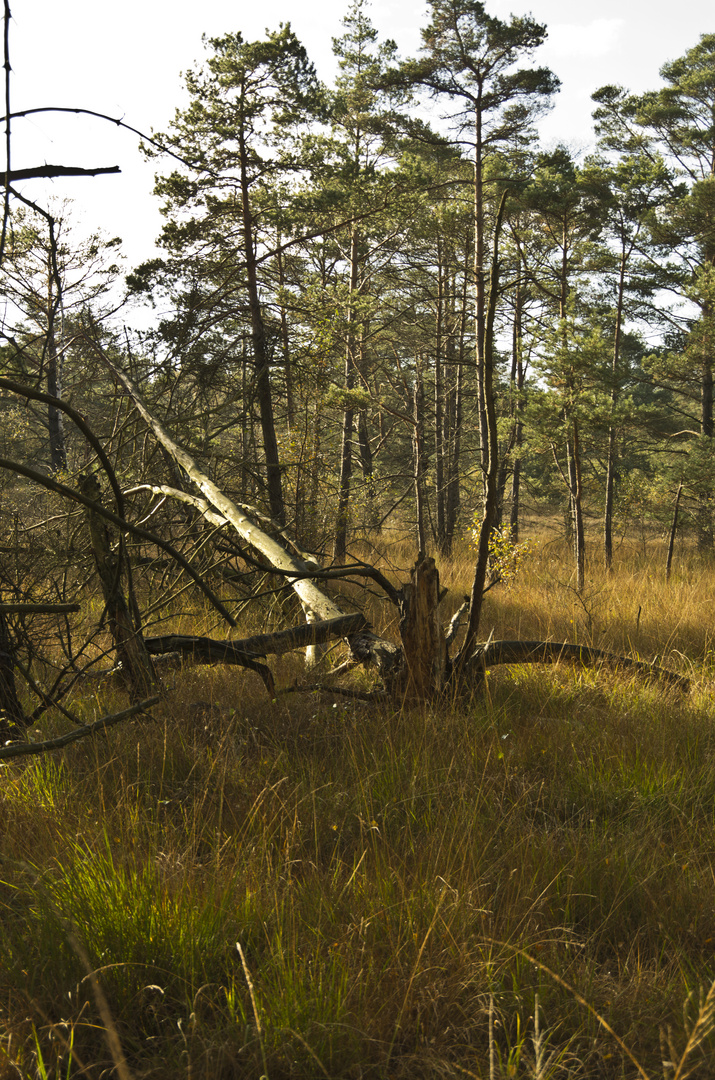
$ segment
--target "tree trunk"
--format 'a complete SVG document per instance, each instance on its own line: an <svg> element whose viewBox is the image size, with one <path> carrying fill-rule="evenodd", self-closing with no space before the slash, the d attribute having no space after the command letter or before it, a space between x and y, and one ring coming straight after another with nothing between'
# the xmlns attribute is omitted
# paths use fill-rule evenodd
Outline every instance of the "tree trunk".
<svg viewBox="0 0 715 1080"><path fill-rule="evenodd" d="M295 409L293 385L293 378L286 308L281 301L279 310L280 314L281 337L286 395L287 422L288 434L292 434L295 424ZM279 230L277 237L277 260L279 287L282 293L285 285L285 279L283 257L281 250L282 238Z"/></svg>
<svg viewBox="0 0 715 1080"><path fill-rule="evenodd" d="M433 559L420 555L411 574L410 582L403 587L400 605L401 615L399 628L405 657L407 673L406 698L424 703L432 701L444 688L447 668L447 649L444 629L438 616L440 598L439 575Z"/></svg>
<svg viewBox="0 0 715 1080"><path fill-rule="evenodd" d="M477 546L477 558L471 592L468 622L464 642L454 664L458 672L462 672L469 663L476 644L480 621L486 579L489 563L489 542L495 519L497 506L498 435L493 382L494 358L494 324L498 294L499 260L499 244L507 197L506 191L502 196L495 225L489 297L483 347L483 358L478 360L485 412L486 452L486 466L483 477L484 491L484 508ZM484 459L484 447L481 454Z"/></svg>
<svg viewBox="0 0 715 1080"><path fill-rule="evenodd" d="M279 525L285 525L285 512L270 379L269 359L263 315L259 292L247 169L248 161L244 133L241 128L239 136L243 245L251 326L251 335L256 376L256 389L259 407L263 445L266 467L268 498L271 515Z"/></svg>
<svg viewBox="0 0 715 1080"><path fill-rule="evenodd" d="M443 264L442 244L438 242L438 282L435 341L434 406L435 483L437 528L436 539L440 550L444 550L446 533L446 518L445 461L445 447L444 443L445 413L444 387L446 374L443 363L443 331L445 319L445 270Z"/></svg>
<svg viewBox="0 0 715 1080"><path fill-rule="evenodd" d="M613 511L617 465L617 443L616 430L612 420L609 430L604 517L604 561L607 572L612 569L613 547L612 541ZM620 374L620 350L624 304L626 267L628 251L622 246L620 265L612 365L611 411L613 417L620 394L619 378Z"/></svg>
<svg viewBox="0 0 715 1080"><path fill-rule="evenodd" d="M350 493L352 470L352 450L354 419L354 409L349 397L343 415L338 503L333 557L336 563L343 563L346 556ZM357 228L353 228L351 236L350 263L350 288L347 315L347 330L345 352L345 385L348 395L354 386L355 357L354 302L357 290L359 265L358 252L358 243L359 237Z"/></svg>
<svg viewBox="0 0 715 1080"><path fill-rule="evenodd" d="M48 267L47 294L47 317L48 321L46 344L47 366L47 390L50 395L59 399L62 397L64 356L62 350L57 350L56 333L57 314L62 312L62 283L57 262L57 247L54 229L54 219L49 217L50 253ZM53 472L66 471L67 463L66 443L62 411L51 405L48 408L48 425L51 468Z"/></svg>
<svg viewBox="0 0 715 1080"><path fill-rule="evenodd" d="M572 436L567 442L567 460L569 488L569 496L576 577L576 588L579 593L583 591L585 583L585 540L583 519L580 447L577 424L575 419L572 423Z"/></svg>
<svg viewBox="0 0 715 1080"><path fill-rule="evenodd" d="M139 701L153 694L157 687L157 680L153 665L145 646L138 620L133 612L136 607L132 597L127 600L122 589L123 573L123 556L112 551L109 532L106 521L92 510L87 510L87 518L92 548L102 590L109 627L115 647L116 656L121 665L123 678L132 701ZM97 503L101 503L101 490L97 478L91 474L80 476L78 486L81 494Z"/></svg>
<svg viewBox="0 0 715 1080"><path fill-rule="evenodd" d="M456 376L449 399L450 431L448 466L449 477L446 509L445 540L444 555L450 555L454 541L454 536L459 515L461 498L460 489L461 441L463 410L465 342L467 326L468 270L470 255L468 239L465 248L465 265L458 328L458 347L456 360ZM448 341L448 353L452 347Z"/></svg>
<svg viewBox="0 0 715 1080"><path fill-rule="evenodd" d="M714 431L713 416L713 373L711 359L707 357L703 360L701 382L701 434L712 443ZM712 492L708 483L708 489L700 493L700 505L698 511L698 547L705 552L713 549Z"/></svg>
<svg viewBox="0 0 715 1080"><path fill-rule="evenodd" d="M608 435L607 467L606 474L604 520L604 564L607 572L612 571L613 547L612 535L613 523L613 510L615 491L616 459L616 429L610 425Z"/></svg>
<svg viewBox="0 0 715 1080"><path fill-rule="evenodd" d="M676 495L672 522L669 539L666 562L665 574L666 584L670 579L673 555L678 523L680 501L683 487L682 480L679 484Z"/></svg>
<svg viewBox="0 0 715 1080"><path fill-rule="evenodd" d="M414 420L413 441L413 460L416 516L416 536L418 552L423 556L426 551L426 496L424 479L426 468L424 445L424 388L422 374L422 359L418 357L416 363L415 377L413 391L413 416Z"/></svg>
<svg viewBox="0 0 715 1080"><path fill-rule="evenodd" d="M4 612L0 609L0 742L16 737L26 728L28 723L18 697L14 675L15 660L13 647Z"/></svg>

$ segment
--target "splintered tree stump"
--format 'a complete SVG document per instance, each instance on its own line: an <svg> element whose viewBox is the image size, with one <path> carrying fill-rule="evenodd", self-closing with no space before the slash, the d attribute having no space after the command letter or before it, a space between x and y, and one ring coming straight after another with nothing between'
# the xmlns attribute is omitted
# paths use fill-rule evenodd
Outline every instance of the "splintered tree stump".
<svg viewBox="0 0 715 1080"><path fill-rule="evenodd" d="M433 700L443 689L447 673L447 647L444 629L438 616L440 601L439 575L434 559L420 555L411 573L410 582L403 587L400 602L401 617L399 626L406 664L406 683L404 691L407 698L427 702Z"/></svg>

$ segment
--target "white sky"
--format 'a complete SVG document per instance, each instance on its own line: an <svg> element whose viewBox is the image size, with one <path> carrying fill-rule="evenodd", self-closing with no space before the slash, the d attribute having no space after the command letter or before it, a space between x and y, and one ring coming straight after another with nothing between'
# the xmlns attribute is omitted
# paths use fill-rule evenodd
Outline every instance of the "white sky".
<svg viewBox="0 0 715 1080"><path fill-rule="evenodd" d="M184 100L181 72L205 56L200 37L240 30L249 41L263 36L265 29L290 21L323 79L330 80L335 69L330 40L341 33L341 20L349 5L325 0L253 0L113 0L11 0L12 111L47 105L80 106L123 118L141 131L163 130ZM609 81L637 91L659 86L659 67L694 46L702 33L715 32L715 10L709 0L526 0L487 0L487 11L501 17L529 13L549 27L549 40L536 57L554 70L563 84L556 106L542 125L543 140L585 147L591 142L591 92ZM47 163L88 167L119 164L123 175L52 182L29 181L20 186L24 194L42 203L51 195L72 198L83 228L122 236L130 267L151 256L161 223L157 199L151 194L155 165L144 163L133 135L99 120L42 115L15 121L13 132L13 168L28 167ZM394 37L403 57L417 53L427 5L421 0L373 0L369 14L381 37Z"/></svg>

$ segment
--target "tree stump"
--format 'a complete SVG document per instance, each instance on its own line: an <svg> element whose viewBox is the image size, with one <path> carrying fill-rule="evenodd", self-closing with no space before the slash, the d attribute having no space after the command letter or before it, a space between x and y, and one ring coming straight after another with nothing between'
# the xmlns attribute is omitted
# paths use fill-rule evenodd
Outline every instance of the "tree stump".
<svg viewBox="0 0 715 1080"><path fill-rule="evenodd" d="M440 600L439 574L434 560L421 554L412 570L410 582L403 587L400 602L401 617L399 626L406 664L406 679L405 694L408 700L431 701L443 690L447 673L447 649L445 632L438 615Z"/></svg>

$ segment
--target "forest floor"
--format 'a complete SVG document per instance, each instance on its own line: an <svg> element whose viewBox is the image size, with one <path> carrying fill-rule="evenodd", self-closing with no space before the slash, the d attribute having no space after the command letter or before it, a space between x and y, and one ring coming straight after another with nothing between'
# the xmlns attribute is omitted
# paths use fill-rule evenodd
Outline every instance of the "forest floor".
<svg viewBox="0 0 715 1080"><path fill-rule="evenodd" d="M55 754L7 762L0 773L0 1080L73 1076L208 1080L235 1078L441 1078L712 1077L715 1054L715 564L683 548L665 585L663 546L618 549L614 572L606 578L593 555L583 596L572 590L565 548L543 540L509 589L497 587L486 596L482 635L578 641L659 662L692 678L688 694L633 675L563 666L495 668L480 695L425 709L390 708L323 693L294 694L271 701L254 673L227 667L185 668L167 678L168 694L150 715ZM87 721L125 706L119 690L85 691L71 704ZM439 567L454 611L471 582L467 550ZM280 686L300 677L299 657L288 657L276 669ZM42 735L67 728L60 718L48 720ZM359 671L352 685L369 688L371 675ZM408 548L390 557L408 566Z"/></svg>

